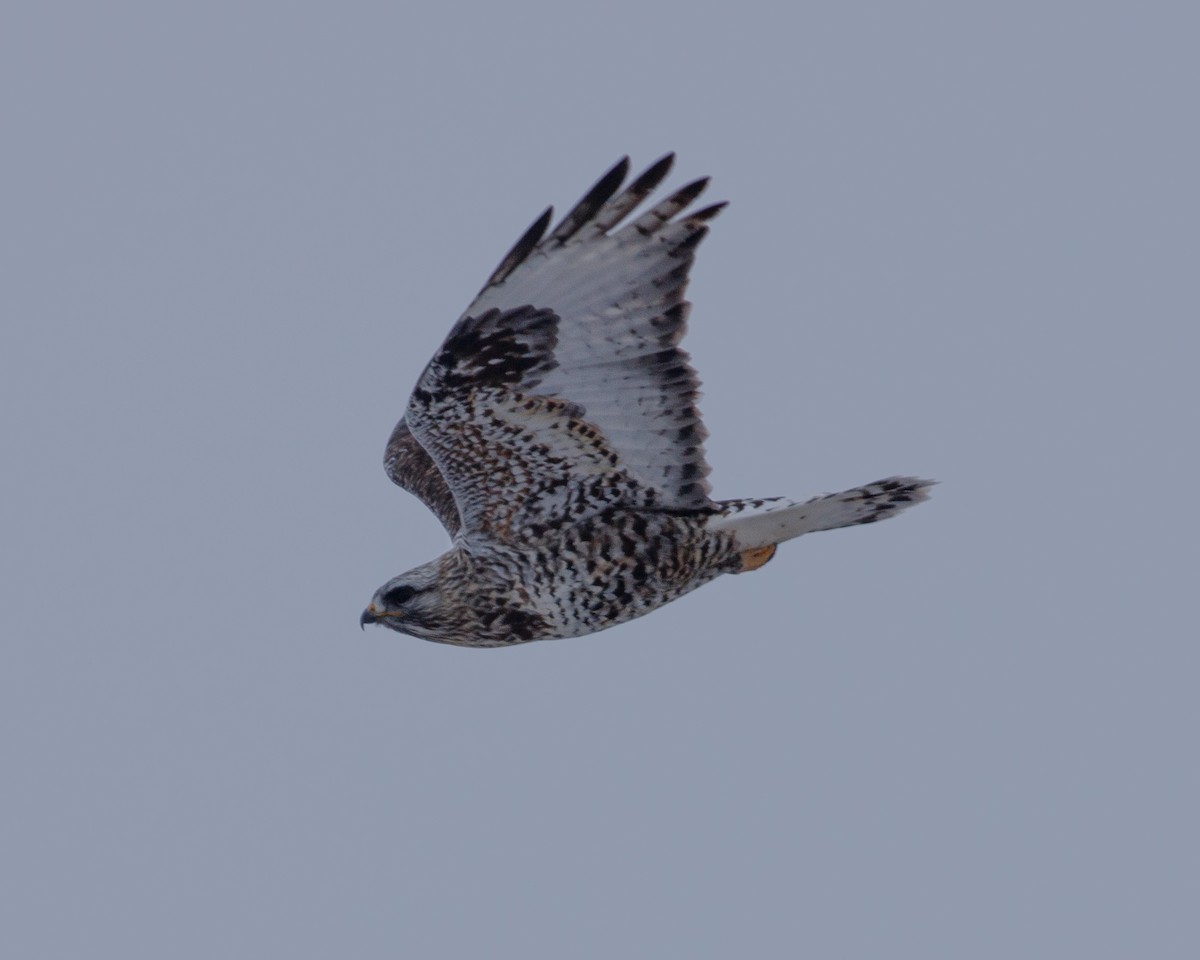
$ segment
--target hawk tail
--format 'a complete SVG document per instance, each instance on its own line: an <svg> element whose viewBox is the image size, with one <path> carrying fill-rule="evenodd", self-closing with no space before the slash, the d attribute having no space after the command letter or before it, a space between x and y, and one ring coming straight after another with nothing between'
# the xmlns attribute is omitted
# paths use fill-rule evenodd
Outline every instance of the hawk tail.
<svg viewBox="0 0 1200 960"><path fill-rule="evenodd" d="M739 546L748 551L764 549L807 533L874 522L891 517L905 509L928 498L930 487L936 482L912 477L892 477L838 493L821 495L804 502L782 498L720 501L717 505L721 512L709 522L709 530L733 532Z"/></svg>

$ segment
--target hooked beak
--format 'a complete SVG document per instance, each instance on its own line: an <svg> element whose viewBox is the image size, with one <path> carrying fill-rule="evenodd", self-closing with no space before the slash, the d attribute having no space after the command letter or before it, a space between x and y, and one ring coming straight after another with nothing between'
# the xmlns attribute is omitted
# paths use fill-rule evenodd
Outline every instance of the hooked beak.
<svg viewBox="0 0 1200 960"><path fill-rule="evenodd" d="M373 604L365 609L360 618L360 628L365 630L365 625L376 623L380 618Z"/></svg>

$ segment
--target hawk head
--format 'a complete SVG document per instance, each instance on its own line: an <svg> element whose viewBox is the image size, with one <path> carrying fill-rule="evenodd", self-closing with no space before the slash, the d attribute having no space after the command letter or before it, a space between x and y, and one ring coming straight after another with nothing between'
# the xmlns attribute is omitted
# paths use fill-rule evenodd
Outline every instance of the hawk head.
<svg viewBox="0 0 1200 960"><path fill-rule="evenodd" d="M438 562L432 561L390 580L376 592L360 619L361 626L376 622L398 632L423 639L439 639L447 624L447 615L441 589Z"/></svg>

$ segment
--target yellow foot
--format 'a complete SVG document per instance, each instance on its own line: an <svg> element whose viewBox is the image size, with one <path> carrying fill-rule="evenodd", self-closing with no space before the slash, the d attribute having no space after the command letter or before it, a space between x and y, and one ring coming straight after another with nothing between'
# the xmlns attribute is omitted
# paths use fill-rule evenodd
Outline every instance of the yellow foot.
<svg viewBox="0 0 1200 960"><path fill-rule="evenodd" d="M761 567L771 560L776 551L776 544L762 547L749 549L741 552L742 566L741 572L753 571Z"/></svg>

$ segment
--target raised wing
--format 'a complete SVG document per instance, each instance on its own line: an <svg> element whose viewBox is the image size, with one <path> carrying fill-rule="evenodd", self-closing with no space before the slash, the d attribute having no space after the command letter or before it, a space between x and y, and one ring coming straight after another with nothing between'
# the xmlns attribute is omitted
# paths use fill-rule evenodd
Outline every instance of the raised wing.
<svg viewBox="0 0 1200 960"><path fill-rule="evenodd" d="M501 538L518 535L513 525L538 527L616 504L678 510L710 507L702 441L706 434L695 406L698 382L685 354L678 346L685 330L688 305L683 297L696 246L722 204L680 216L704 189L705 179L688 185L621 227L617 227L666 176L673 159L669 154L621 190L629 166L627 157L610 170L547 236L548 210L509 252L423 374L405 413L408 430L445 480L466 530ZM389 445L389 475L428 503L450 528L444 494L403 432L403 420Z"/></svg>

